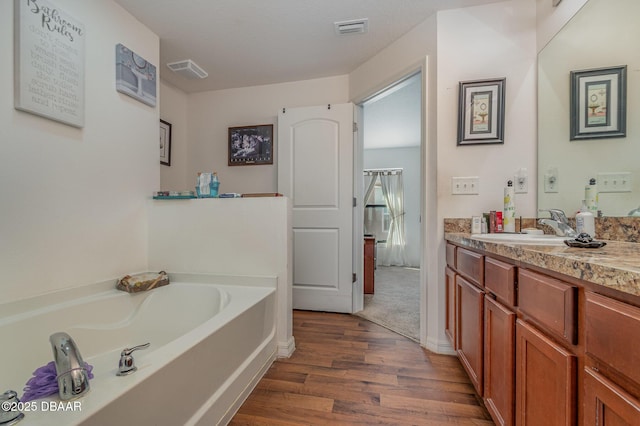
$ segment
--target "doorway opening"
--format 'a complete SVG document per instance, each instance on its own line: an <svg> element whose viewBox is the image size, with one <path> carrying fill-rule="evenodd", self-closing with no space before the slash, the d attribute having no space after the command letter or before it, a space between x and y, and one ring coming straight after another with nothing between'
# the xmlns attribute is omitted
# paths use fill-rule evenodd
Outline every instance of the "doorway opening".
<svg viewBox="0 0 640 426"><path fill-rule="evenodd" d="M365 236L365 282L364 309L357 314L416 341L420 342L420 261L422 257L421 209L422 127L422 75L420 71L402 79L362 102L362 128L363 136L362 157L363 201L364 207L362 217ZM373 285L367 279L367 239L374 238Z"/></svg>

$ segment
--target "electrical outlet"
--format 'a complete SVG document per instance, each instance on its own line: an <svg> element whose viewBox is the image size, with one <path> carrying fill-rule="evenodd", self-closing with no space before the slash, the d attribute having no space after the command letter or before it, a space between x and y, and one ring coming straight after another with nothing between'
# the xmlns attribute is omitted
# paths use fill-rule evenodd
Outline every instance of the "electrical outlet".
<svg viewBox="0 0 640 426"><path fill-rule="evenodd" d="M476 177L452 177L452 194L457 195L472 195L479 194L479 177L475 176Z"/></svg>
<svg viewBox="0 0 640 426"><path fill-rule="evenodd" d="M514 177L514 193L528 193L528 174L526 168L520 168Z"/></svg>
<svg viewBox="0 0 640 426"><path fill-rule="evenodd" d="M597 187L599 193L616 192L631 192L631 172L619 172L617 173L597 173Z"/></svg>

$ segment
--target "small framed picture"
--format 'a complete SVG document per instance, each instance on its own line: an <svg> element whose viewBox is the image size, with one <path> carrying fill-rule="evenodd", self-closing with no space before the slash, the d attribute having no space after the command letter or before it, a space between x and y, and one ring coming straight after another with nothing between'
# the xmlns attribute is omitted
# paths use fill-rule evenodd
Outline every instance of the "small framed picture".
<svg viewBox="0 0 640 426"><path fill-rule="evenodd" d="M231 166L273 164L273 124L261 125L235 127L228 128L229 138L229 144L228 165Z"/></svg>
<svg viewBox="0 0 640 426"><path fill-rule="evenodd" d="M626 93L627 65L614 67L579 71L570 72L571 97L570 104L570 140L609 138L618 138L626 136Z"/></svg>
<svg viewBox="0 0 640 426"><path fill-rule="evenodd" d="M170 123L160 119L160 134L159 138L160 148L160 163L163 165L170 166L171 154L171 130L172 126Z"/></svg>
<svg viewBox="0 0 640 426"><path fill-rule="evenodd" d="M459 82L458 145L489 144L504 144L504 138L505 78L488 80Z"/></svg>

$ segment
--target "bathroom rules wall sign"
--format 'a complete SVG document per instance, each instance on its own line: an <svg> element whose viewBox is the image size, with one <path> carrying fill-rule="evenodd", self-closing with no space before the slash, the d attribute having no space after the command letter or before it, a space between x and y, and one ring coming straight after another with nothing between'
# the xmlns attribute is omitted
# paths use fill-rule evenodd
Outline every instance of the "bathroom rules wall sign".
<svg viewBox="0 0 640 426"><path fill-rule="evenodd" d="M85 32L83 24L73 18L56 6L45 0L14 0L14 105L16 109L28 112L77 127L84 127L84 78Z"/></svg>

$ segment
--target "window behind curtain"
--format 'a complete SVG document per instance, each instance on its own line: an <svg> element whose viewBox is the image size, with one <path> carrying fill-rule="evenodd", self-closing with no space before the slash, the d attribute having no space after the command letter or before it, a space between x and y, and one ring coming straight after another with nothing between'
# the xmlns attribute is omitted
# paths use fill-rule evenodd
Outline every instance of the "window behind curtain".
<svg viewBox="0 0 640 426"><path fill-rule="evenodd" d="M377 242L386 241L389 229L390 219L389 212L382 192L382 188L378 177L376 177L376 181L373 192L366 204L364 222L364 230L365 234L375 235Z"/></svg>

